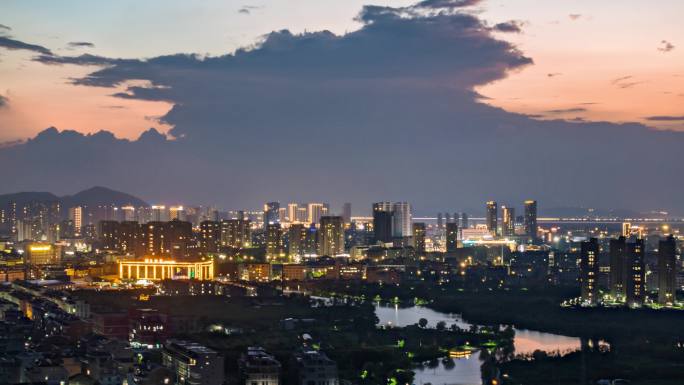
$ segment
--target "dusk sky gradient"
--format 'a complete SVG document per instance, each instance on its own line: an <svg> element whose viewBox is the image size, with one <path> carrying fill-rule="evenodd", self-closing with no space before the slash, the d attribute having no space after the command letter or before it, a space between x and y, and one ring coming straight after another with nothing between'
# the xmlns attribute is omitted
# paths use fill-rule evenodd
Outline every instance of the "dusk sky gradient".
<svg viewBox="0 0 684 385"><path fill-rule="evenodd" d="M379 199L407 199L424 211L448 208L472 209L488 198L516 201L536 197L549 206L590 206L684 211L679 195L684 183L680 179L684 133L684 123L684 3L676 0L603 2L592 1L470 0L385 1L368 8L367 1L264 1L259 2L179 1L56 2L3 1L0 24L0 142L0 161L17 165L3 171L1 193L30 189L68 193L96 184L118 188L150 200L217 204L229 207L255 207L266 199L350 201L360 205ZM93 136L50 131L26 143L19 143L52 126L81 133L112 132ZM633 187L635 178L649 184ZM147 130L152 126L169 137Z"/></svg>

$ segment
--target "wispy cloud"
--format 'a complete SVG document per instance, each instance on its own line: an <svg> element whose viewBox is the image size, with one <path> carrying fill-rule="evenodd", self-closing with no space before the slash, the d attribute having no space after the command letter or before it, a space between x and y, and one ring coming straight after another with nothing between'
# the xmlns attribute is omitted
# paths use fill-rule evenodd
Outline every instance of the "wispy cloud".
<svg viewBox="0 0 684 385"><path fill-rule="evenodd" d="M569 14L568 16L570 20L575 21L580 19L581 17L582 19L582 14Z"/></svg>
<svg viewBox="0 0 684 385"><path fill-rule="evenodd" d="M93 43L89 42L80 41L76 41L74 42L70 42L67 44L68 48L76 49L77 48L94 48L95 46Z"/></svg>
<svg viewBox="0 0 684 385"><path fill-rule="evenodd" d="M238 11L238 13L247 15L252 13L251 12L253 11L261 8L261 6L248 5L242 6Z"/></svg>
<svg viewBox="0 0 684 385"><path fill-rule="evenodd" d="M554 72L556 73L547 73L547 77L551 78L555 77L560 76L563 74L559 72Z"/></svg>
<svg viewBox="0 0 684 385"><path fill-rule="evenodd" d="M626 89L631 88L639 84L645 83L647 81L633 81L635 76L631 75L627 75L629 76L624 76L616 78L612 80L611 81L611 85L613 85L617 87L622 89Z"/></svg>
<svg viewBox="0 0 684 385"><path fill-rule="evenodd" d="M656 49L661 52L666 53L671 51L674 50L675 46L670 42L666 40L662 40L659 47Z"/></svg>
<svg viewBox="0 0 684 385"><path fill-rule="evenodd" d="M7 107L9 101L7 97L2 95L0 95L0 109Z"/></svg>

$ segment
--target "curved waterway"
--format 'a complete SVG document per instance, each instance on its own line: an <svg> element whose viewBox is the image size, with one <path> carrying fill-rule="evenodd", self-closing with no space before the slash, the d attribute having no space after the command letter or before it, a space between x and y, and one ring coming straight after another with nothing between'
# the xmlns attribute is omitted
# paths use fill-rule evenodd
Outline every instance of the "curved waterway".
<svg viewBox="0 0 684 385"><path fill-rule="evenodd" d="M415 370L414 384L421 385L429 383L433 385L482 385L481 379L479 352L464 358L455 358L453 366L445 367L441 360L436 368L419 368ZM402 308L396 305L388 305L376 304L375 311L381 325L402 327L418 323L420 318L425 318L428 322L428 327L434 327L439 321L444 321L448 327L454 324L465 330L472 326L458 314L449 314L436 311L425 307L417 306ZM562 353L579 350L581 346L580 338L520 329L515 329L514 345L516 354L532 353L536 350L551 352L558 351Z"/></svg>

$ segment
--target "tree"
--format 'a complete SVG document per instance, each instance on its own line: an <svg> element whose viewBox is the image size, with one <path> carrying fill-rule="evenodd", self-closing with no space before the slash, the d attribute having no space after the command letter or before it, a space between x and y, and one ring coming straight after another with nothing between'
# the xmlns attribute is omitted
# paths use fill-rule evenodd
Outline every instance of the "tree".
<svg viewBox="0 0 684 385"><path fill-rule="evenodd" d="M439 321L436 325L436 329L439 331L444 331L446 328L446 322L443 321Z"/></svg>
<svg viewBox="0 0 684 385"><path fill-rule="evenodd" d="M427 326L428 322L428 320L424 318L420 318L418 322L418 324L421 328L425 328Z"/></svg>

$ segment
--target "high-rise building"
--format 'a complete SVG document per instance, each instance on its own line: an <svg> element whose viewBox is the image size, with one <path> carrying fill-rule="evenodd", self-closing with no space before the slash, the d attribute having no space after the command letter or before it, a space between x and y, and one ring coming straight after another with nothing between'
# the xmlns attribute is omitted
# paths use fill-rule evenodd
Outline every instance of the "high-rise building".
<svg viewBox="0 0 684 385"><path fill-rule="evenodd" d="M443 227L443 219L442 214L441 212L437 214L437 227L438 229L442 229Z"/></svg>
<svg viewBox="0 0 684 385"><path fill-rule="evenodd" d="M609 282L610 286L611 296L618 300L624 301L626 297L627 286L627 282L629 278L630 263L627 253L627 245L625 236L620 236L619 238L610 240L609 248L610 270Z"/></svg>
<svg viewBox="0 0 684 385"><path fill-rule="evenodd" d="M393 219L392 204L389 202L379 202L373 204L373 226L375 242L388 243L392 241L392 231Z"/></svg>
<svg viewBox="0 0 684 385"><path fill-rule="evenodd" d="M487 230L493 235L498 235L498 207L496 201L488 201L486 204L486 222Z"/></svg>
<svg viewBox="0 0 684 385"><path fill-rule="evenodd" d="M279 258L284 255L284 251L283 232L280 223L268 223L265 228L266 238L266 256L267 260L274 260Z"/></svg>
<svg viewBox="0 0 684 385"><path fill-rule="evenodd" d="M235 248L240 248L249 247L251 244L251 234L250 221L245 219L231 219L231 220L220 221L221 231L221 246Z"/></svg>
<svg viewBox="0 0 684 385"><path fill-rule="evenodd" d="M446 253L453 253L457 251L458 245L458 223L452 222L446 224Z"/></svg>
<svg viewBox="0 0 684 385"><path fill-rule="evenodd" d="M124 206L120 208L121 216L121 221L135 221L136 219L136 210L134 206Z"/></svg>
<svg viewBox="0 0 684 385"><path fill-rule="evenodd" d="M333 256L339 255L344 253L344 224L342 216L323 216L320 223L319 234L318 255Z"/></svg>
<svg viewBox="0 0 684 385"><path fill-rule="evenodd" d="M526 200L524 203L524 229L525 233L529 238L533 239L537 238L537 200Z"/></svg>
<svg viewBox="0 0 684 385"><path fill-rule="evenodd" d="M426 224L422 222L414 222L412 228L413 226L413 237L414 247L417 253L421 254L425 253Z"/></svg>
<svg viewBox="0 0 684 385"><path fill-rule="evenodd" d="M676 280L677 273L676 264L677 260L676 255L677 245L674 237L671 235L664 240L659 240L658 255L658 277L659 285L658 300L659 304L671 306L676 302L677 279Z"/></svg>
<svg viewBox="0 0 684 385"><path fill-rule="evenodd" d="M69 219L73 221L75 236L79 237L82 230L83 224L83 216L84 212L83 207L79 206L69 208Z"/></svg>
<svg viewBox="0 0 684 385"><path fill-rule="evenodd" d="M503 236L511 236L515 235L515 212L514 208L506 206L502 206L502 228L501 232Z"/></svg>
<svg viewBox="0 0 684 385"><path fill-rule="evenodd" d="M326 204L320 203L308 203L307 208L308 222L311 223L319 224L321 216L325 215L327 212L326 208Z"/></svg>
<svg viewBox="0 0 684 385"><path fill-rule="evenodd" d="M452 222L450 214L451 213L445 212L445 223L448 224Z"/></svg>
<svg viewBox="0 0 684 385"><path fill-rule="evenodd" d="M159 222L166 222L170 220L170 217L169 212L166 207L167 206L161 205L155 205L151 207L151 218L147 219L150 221Z"/></svg>
<svg viewBox="0 0 684 385"><path fill-rule="evenodd" d="M351 223L352 212L352 208L351 203L347 202L343 204L342 212L342 216L345 224L347 224Z"/></svg>
<svg viewBox="0 0 684 385"><path fill-rule="evenodd" d="M588 241L582 242L581 246L580 263L580 271L581 297L584 302L593 305L597 304L599 291L598 292L599 256L599 246L597 238L592 238Z"/></svg>
<svg viewBox="0 0 684 385"><path fill-rule="evenodd" d="M299 222L298 217L298 204L296 203L289 203L287 206L287 219L288 219L290 223L295 223Z"/></svg>
<svg viewBox="0 0 684 385"><path fill-rule="evenodd" d="M626 255L626 240L624 236L621 236L617 239L611 239L609 244L610 274L609 282L611 295L615 300L624 301L626 296L626 283L628 275L628 265Z"/></svg>
<svg viewBox="0 0 684 385"><path fill-rule="evenodd" d="M264 219L263 217L264 227L265 227L269 224L273 224L280 223L279 216L279 211L280 207L279 202L269 202L264 205Z"/></svg>
<svg viewBox="0 0 684 385"><path fill-rule="evenodd" d="M173 206L169 207L169 220L174 220L185 221L186 219L186 214L183 206Z"/></svg>
<svg viewBox="0 0 684 385"><path fill-rule="evenodd" d="M203 252L217 252L221 241L221 223L216 221L202 221L200 224L200 245Z"/></svg>
<svg viewBox="0 0 684 385"><path fill-rule="evenodd" d="M299 207L297 208L296 217L296 222L303 223L307 223L308 219L307 207Z"/></svg>
<svg viewBox="0 0 684 385"><path fill-rule="evenodd" d="M644 243L643 239L636 239L634 243L626 243L626 252L628 267L628 272L626 290L626 300L629 306L632 306L642 305L645 297L645 282Z"/></svg>
<svg viewBox="0 0 684 385"><path fill-rule="evenodd" d="M394 202L392 206L393 227L392 232L394 238L409 238L412 234L412 218L411 207L408 202Z"/></svg>
<svg viewBox="0 0 684 385"><path fill-rule="evenodd" d="M309 227L301 223L295 223L290 226L288 230L288 254L290 258L299 257L303 256L305 253L306 239Z"/></svg>
<svg viewBox="0 0 684 385"><path fill-rule="evenodd" d="M452 221L458 225L459 223L460 225L460 214L458 212L454 212L453 215L453 219Z"/></svg>

